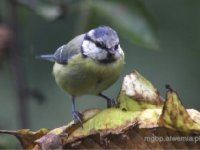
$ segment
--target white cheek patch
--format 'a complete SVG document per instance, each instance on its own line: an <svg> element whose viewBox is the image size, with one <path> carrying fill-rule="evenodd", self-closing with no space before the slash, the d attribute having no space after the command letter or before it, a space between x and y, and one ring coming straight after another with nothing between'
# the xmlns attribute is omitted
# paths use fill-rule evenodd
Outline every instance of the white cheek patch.
<svg viewBox="0 0 200 150"><path fill-rule="evenodd" d="M86 40L84 40L82 46L83 50L83 54L89 57L90 58L91 58L95 60L103 60L107 58L107 52L104 50L96 46L93 42Z"/></svg>

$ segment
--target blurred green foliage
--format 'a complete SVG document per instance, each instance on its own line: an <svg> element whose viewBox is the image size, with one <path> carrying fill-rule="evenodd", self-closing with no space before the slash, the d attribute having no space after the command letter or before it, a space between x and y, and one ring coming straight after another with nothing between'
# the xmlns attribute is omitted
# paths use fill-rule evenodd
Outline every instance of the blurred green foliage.
<svg viewBox="0 0 200 150"><path fill-rule="evenodd" d="M102 20L106 21L105 22L118 30L121 35L131 42L135 44L149 48L154 48L154 49L158 48L157 38L156 33L156 27L155 22L153 18L145 6L140 0L128 1L123 1L125 2L113 0L109 1L103 0L79 0L75 1L54 1L54 3L45 3L41 1L34 5L29 3L23 3L30 8L38 15L50 22L55 21L59 19L66 19L65 16L74 15L74 13L78 13L77 21L81 24L75 25L80 33L84 32L100 24L102 24ZM81 25L83 27L77 27Z"/></svg>

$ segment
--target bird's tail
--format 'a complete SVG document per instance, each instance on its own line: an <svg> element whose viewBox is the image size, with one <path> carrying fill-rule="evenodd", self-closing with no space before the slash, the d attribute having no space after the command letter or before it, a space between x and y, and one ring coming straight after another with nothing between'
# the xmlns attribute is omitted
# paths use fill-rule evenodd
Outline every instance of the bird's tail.
<svg viewBox="0 0 200 150"><path fill-rule="evenodd" d="M42 55L35 57L38 59L49 60L47 61L55 62L55 56L52 54L48 54L46 55Z"/></svg>

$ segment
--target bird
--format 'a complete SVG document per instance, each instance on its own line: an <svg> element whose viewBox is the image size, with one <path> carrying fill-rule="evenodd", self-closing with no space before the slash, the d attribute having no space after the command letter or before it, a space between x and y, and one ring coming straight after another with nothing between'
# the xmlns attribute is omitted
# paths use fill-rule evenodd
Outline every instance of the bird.
<svg viewBox="0 0 200 150"><path fill-rule="evenodd" d="M104 26L99 26L87 32L77 36L67 43L58 48L53 54L48 54L40 55L39 58L53 62L54 62L53 71L53 75L58 86L66 92L71 95L72 105L72 116L75 123L82 123L83 116L80 112L76 110L75 103L75 98L79 96L86 95L96 95L102 97L107 100L107 107L111 107L116 104L115 100L108 97L102 93L105 90L111 86L119 77L123 67L125 58L124 53L120 45L119 41L119 37L116 31L110 27L103 25Z"/></svg>

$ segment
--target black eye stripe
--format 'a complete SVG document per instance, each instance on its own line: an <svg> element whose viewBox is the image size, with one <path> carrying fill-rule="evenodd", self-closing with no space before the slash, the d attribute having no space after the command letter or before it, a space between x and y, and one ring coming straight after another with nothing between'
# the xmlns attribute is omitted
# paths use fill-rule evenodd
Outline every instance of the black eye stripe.
<svg viewBox="0 0 200 150"><path fill-rule="evenodd" d="M104 44L93 40L91 37L86 34L84 38L84 40L87 40L92 42L98 47L102 49L109 50L109 48L107 48ZM119 45L119 43L115 45L114 48L116 51L118 49Z"/></svg>
<svg viewBox="0 0 200 150"><path fill-rule="evenodd" d="M93 40L94 39L90 39L92 38L90 37L86 34L84 38L84 39L92 42L98 47L102 49L107 49L107 47L103 44Z"/></svg>
<svg viewBox="0 0 200 150"><path fill-rule="evenodd" d="M95 45L100 48L103 49L107 49L107 48L104 44L97 42L95 42Z"/></svg>

